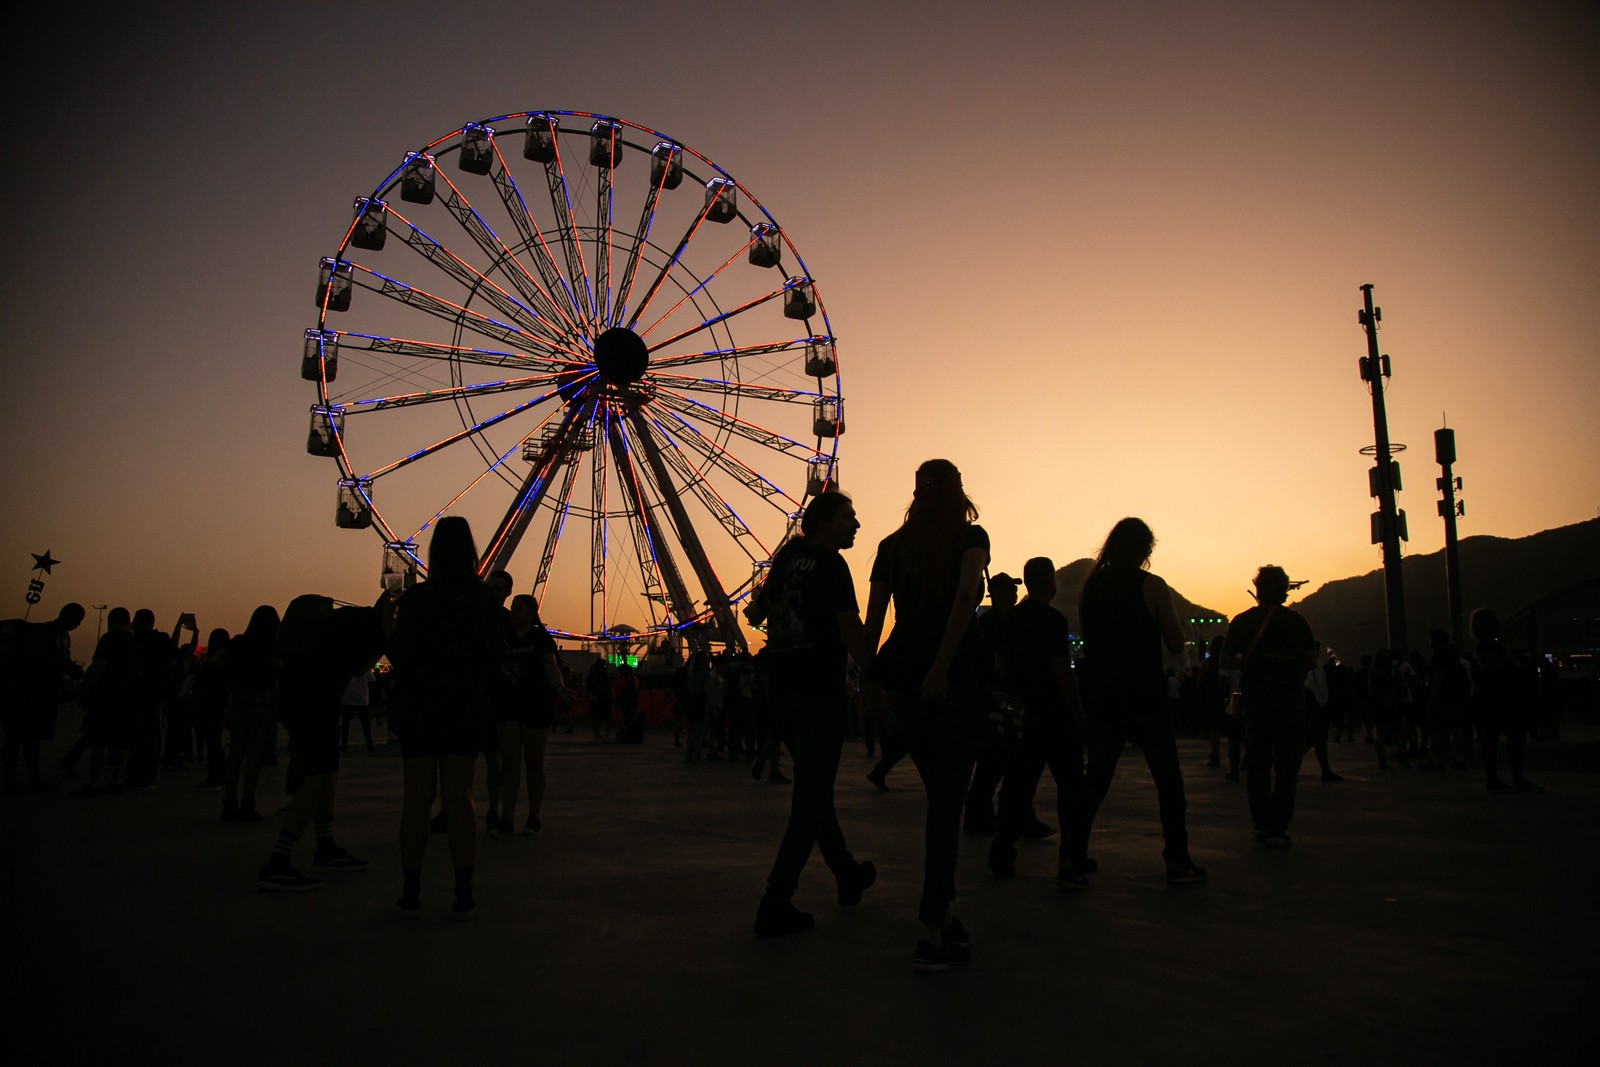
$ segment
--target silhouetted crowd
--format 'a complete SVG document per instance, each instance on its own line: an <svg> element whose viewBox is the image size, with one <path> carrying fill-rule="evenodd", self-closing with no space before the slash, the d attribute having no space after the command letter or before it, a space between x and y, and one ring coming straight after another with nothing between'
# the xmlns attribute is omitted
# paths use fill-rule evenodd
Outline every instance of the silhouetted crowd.
<svg viewBox="0 0 1600 1067"><path fill-rule="evenodd" d="M791 788L791 808L753 925L761 937L804 933L816 920L792 902L812 851L819 851L846 908L877 883L876 865L851 853L833 801L844 745L858 737L877 761L866 778L882 791L899 761L909 757L926 792L925 855L913 968L932 973L969 962L972 936L952 909L962 833L989 837L987 867L998 878L1017 874L1019 840L1060 835L1055 882L1066 892L1091 889L1099 864L1090 854L1093 827L1122 755L1134 745L1155 783L1166 881L1187 886L1208 879L1191 854L1178 731L1209 739L1207 766L1242 784L1253 833L1267 848L1289 847L1302 759L1314 751L1323 784L1344 781L1330 764L1329 741L1371 745L1378 769L1482 770L1489 793L1540 793L1523 769L1526 737L1559 737L1555 664L1508 648L1493 610L1472 613L1470 652L1434 629L1428 652L1381 649L1351 665L1322 655L1307 620L1288 606L1289 575L1270 564L1255 575L1255 600L1183 673L1165 664L1187 646L1169 586L1148 568L1157 539L1144 521L1127 517L1113 526L1082 588L1078 633L1058 608L1057 568L1047 556L1026 560L1021 580L990 570L989 539L952 463L933 459L919 467L904 522L876 545L864 611L845 557L861 527L848 496L831 490L814 497L744 610L768 638L759 655L692 642L687 657L651 691L633 667L599 658L580 676L565 664L531 597L502 570L479 578L479 554L466 520L448 516L435 525L427 579L368 608L313 595L256 609L242 633L213 629L202 646L192 615L164 634L149 610L111 609L86 670L73 662L71 641L86 612L70 603L51 622L0 622L0 714L5 795L60 789L40 772L40 743L56 738L61 707L82 709L81 730L57 763L77 799L155 788L158 772L205 768L196 789L221 792L221 822L260 822L259 779L287 734L287 803L255 884L267 891L320 889L321 876L369 868L334 839L338 771L355 723L370 754L377 721L402 753L400 916L422 915L422 867L430 836L444 834L454 870L451 915L472 917L479 796L487 837L518 832L540 832L549 734L584 722L595 740L641 744L649 705L669 704L673 738L686 763L749 763L752 778ZM1057 787L1054 825L1039 817L1034 799L1046 769ZM313 836L309 874L294 859L307 829ZM479 759L487 769L484 794L473 789Z"/></svg>

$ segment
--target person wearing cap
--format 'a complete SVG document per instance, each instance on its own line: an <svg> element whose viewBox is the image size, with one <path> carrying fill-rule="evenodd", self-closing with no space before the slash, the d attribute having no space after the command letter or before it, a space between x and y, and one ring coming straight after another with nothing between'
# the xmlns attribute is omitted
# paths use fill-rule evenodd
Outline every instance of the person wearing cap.
<svg viewBox="0 0 1600 1067"><path fill-rule="evenodd" d="M1246 780L1248 801L1257 839L1276 849L1292 844L1287 830L1293 817L1296 782L1306 748L1305 679L1316 664L1318 646L1308 622L1300 614L1284 606L1291 581L1281 566L1261 566L1254 580L1257 605L1234 618L1224 644L1222 666L1240 668L1246 742Z"/></svg>

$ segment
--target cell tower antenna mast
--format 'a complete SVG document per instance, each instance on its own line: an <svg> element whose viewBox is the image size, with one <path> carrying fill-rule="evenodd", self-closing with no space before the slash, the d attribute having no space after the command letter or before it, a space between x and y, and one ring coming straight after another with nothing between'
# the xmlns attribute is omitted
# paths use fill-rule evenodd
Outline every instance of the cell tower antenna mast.
<svg viewBox="0 0 1600 1067"><path fill-rule="evenodd" d="M1391 455L1405 446L1392 446L1389 437L1384 395L1386 382L1391 373L1390 358L1380 354L1376 335L1382 311L1373 304L1373 284L1360 285L1365 305L1357 317L1366 334L1367 355L1360 359L1360 377L1368 384L1372 398L1375 441L1372 451L1376 461L1371 473L1371 494L1378 498L1379 509L1372 517L1372 542L1381 544L1385 578L1386 618L1389 648L1399 653L1409 649L1401 560L1400 542L1406 539L1405 516L1396 506L1396 492L1399 488L1399 469Z"/></svg>

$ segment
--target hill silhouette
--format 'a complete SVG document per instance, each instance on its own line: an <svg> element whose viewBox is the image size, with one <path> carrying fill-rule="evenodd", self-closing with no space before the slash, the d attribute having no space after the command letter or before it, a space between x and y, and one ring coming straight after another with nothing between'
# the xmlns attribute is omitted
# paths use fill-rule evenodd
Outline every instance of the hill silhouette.
<svg viewBox="0 0 1600 1067"><path fill-rule="evenodd" d="M1482 535L1461 539L1459 549L1464 617L1479 607L1493 607L1504 619L1554 592L1600 577L1600 518L1513 539ZM1351 660L1387 643L1382 568L1360 576L1329 582L1291 606L1307 617L1321 642ZM1434 627L1450 630L1443 549L1432 553L1403 558L1402 567L1410 643L1413 648L1426 648L1428 631Z"/></svg>

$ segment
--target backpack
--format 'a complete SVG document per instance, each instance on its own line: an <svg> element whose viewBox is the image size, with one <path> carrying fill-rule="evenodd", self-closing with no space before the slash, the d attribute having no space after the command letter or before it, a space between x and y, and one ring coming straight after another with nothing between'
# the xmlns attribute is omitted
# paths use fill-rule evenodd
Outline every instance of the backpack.
<svg viewBox="0 0 1600 1067"><path fill-rule="evenodd" d="M314 594L304 594L293 599L284 612L276 632L273 657L283 661L295 660L315 655L327 633L327 627L333 616L334 604L330 597Z"/></svg>

